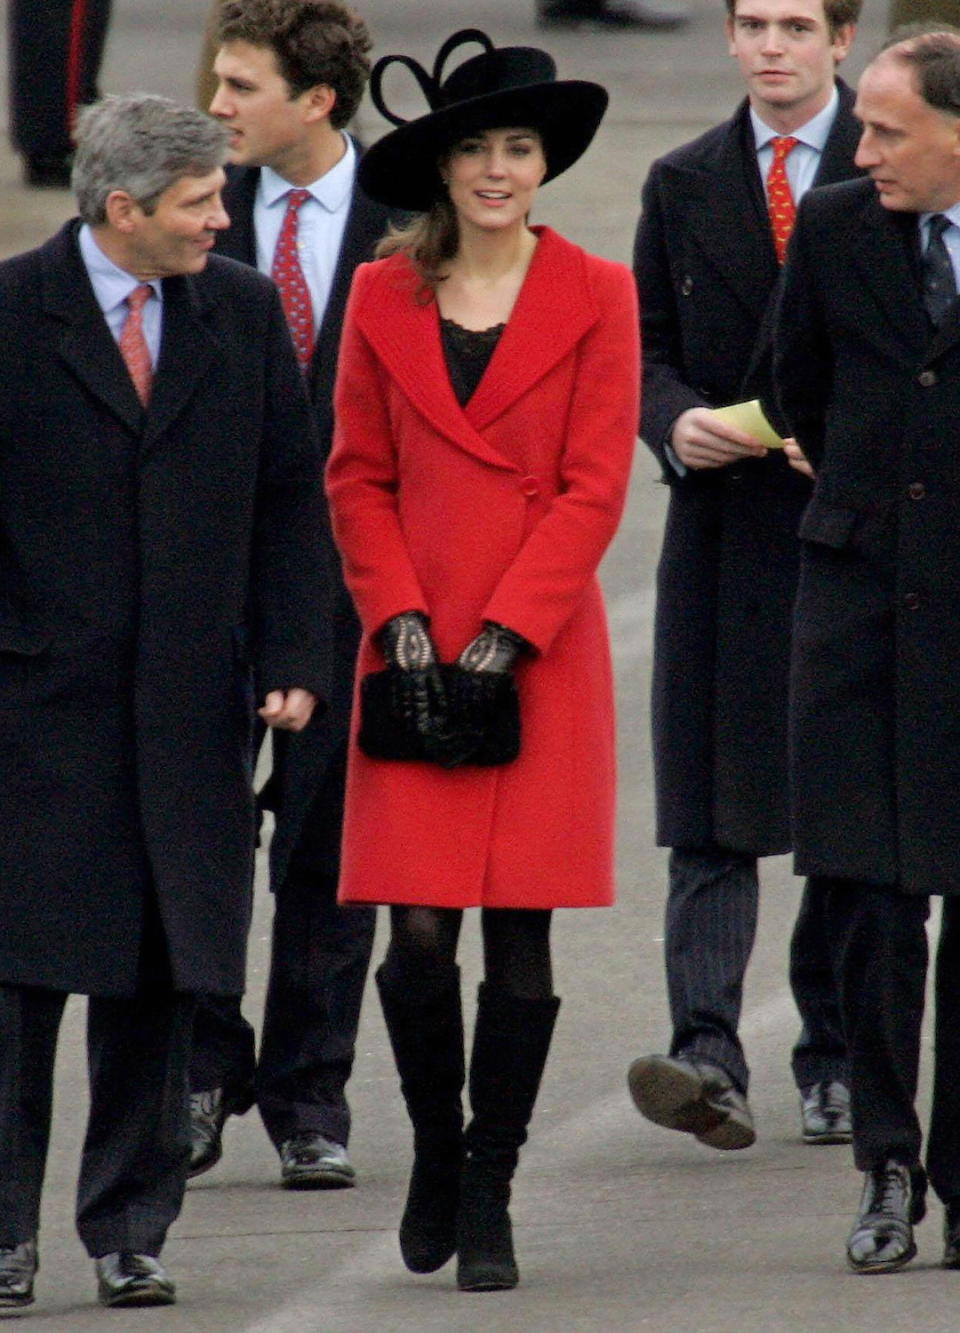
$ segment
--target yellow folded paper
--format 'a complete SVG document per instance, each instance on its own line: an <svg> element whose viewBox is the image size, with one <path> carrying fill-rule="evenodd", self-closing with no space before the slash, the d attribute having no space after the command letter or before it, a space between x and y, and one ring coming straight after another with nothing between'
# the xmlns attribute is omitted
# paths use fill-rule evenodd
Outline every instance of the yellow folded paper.
<svg viewBox="0 0 960 1333"><path fill-rule="evenodd" d="M776 434L762 410L759 399L735 404L714 410L716 415L736 428L750 434L768 448L776 449L784 447L784 440Z"/></svg>

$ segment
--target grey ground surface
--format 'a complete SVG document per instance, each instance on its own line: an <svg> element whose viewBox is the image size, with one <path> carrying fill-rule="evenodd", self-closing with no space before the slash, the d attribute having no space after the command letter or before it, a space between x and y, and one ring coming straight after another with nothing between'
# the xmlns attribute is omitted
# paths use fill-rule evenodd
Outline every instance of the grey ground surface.
<svg viewBox="0 0 960 1333"><path fill-rule="evenodd" d="M753 1073L751 1097L760 1130L757 1146L743 1153L719 1154L640 1120L628 1099L623 1075L633 1056L666 1047L668 1033L661 953L664 855L653 847L647 704L654 574L665 500L648 453L639 450L627 516L604 567L618 674L621 752L619 903L611 912L560 913L555 926L557 986L565 1001L530 1140L516 1184L514 1215L523 1283L514 1293L466 1295L455 1292L451 1267L426 1279L405 1273L394 1239L410 1160L409 1134L377 1004L368 997L351 1094L356 1119L352 1150L360 1181L353 1192L288 1194L277 1188L277 1163L255 1113L228 1125L224 1162L192 1186L163 1256L180 1287L179 1305L161 1311L104 1312L94 1305L92 1272L72 1229L73 1188L86 1106L82 1000L71 1002L61 1039L56 1118L43 1215L38 1301L23 1323L41 1333L157 1328L169 1333L486 1333L586 1333L617 1329L675 1333L793 1333L906 1329L948 1333L960 1324L960 1277L939 1270L939 1209L919 1230L920 1257L901 1275L871 1280L846 1275L841 1249L860 1188L848 1149L803 1147L788 1062L798 1020L786 984L787 944L799 894L786 857L764 863L760 933L749 976L742 1031ZM719 0L696 0L690 27L671 34L568 33L537 37L530 0L452 0L429 6L410 0L365 0L379 53L400 50L431 59L441 39L457 26L485 26L499 43L541 41L555 53L562 74L598 79L612 89L611 111L589 155L538 200L537 215L595 252L628 261L641 181L653 157L727 115L740 91L722 33ZM189 99L206 0L118 0L103 77L105 91L145 88ZM38 244L73 211L67 193L26 191L5 140L0 145L0 255ZM261 853L246 1010L256 1020L264 992L270 910ZM881 35L886 12L881 0L870 0L850 71L854 76ZM461 950L469 992L477 982L478 938L471 921ZM370 140L382 132L381 120L365 105L358 129ZM394 94L412 115L418 106L400 86Z"/></svg>

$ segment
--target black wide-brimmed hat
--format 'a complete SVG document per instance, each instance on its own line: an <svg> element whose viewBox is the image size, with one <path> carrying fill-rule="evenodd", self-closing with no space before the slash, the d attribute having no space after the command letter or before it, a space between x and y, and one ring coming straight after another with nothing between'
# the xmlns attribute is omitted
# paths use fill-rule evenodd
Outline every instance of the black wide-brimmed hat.
<svg viewBox="0 0 960 1333"><path fill-rule="evenodd" d="M385 55L373 68L370 96L380 113L396 127L365 152L358 171L362 190L387 206L417 212L428 210L442 191L437 160L459 140L484 130L513 127L535 128L543 140L547 166L545 180L551 180L570 167L588 149L606 109L609 95L601 85L585 81L556 79L556 65L549 53L533 47L495 47L488 35L478 29L462 29L447 39L439 50L431 74L408 55ZM429 114L406 122L385 105L382 92L383 74L392 63L402 64L413 74L431 108ZM462 63L444 80L444 67L453 50L468 43L479 43L484 52Z"/></svg>

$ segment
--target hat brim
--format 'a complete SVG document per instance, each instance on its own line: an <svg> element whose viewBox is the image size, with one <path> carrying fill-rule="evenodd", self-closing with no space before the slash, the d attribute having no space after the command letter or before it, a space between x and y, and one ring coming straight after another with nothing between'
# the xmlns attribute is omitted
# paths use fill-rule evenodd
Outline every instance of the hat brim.
<svg viewBox="0 0 960 1333"><path fill-rule="evenodd" d="M552 180L573 165L589 146L605 113L609 96L602 86L586 81L566 80L522 86L466 99L401 126L385 135L364 153L359 168L359 183L367 195L387 206L412 212L426 212L440 195L441 185L438 168L439 158L460 139L487 129L518 127L536 129L542 138L548 167L544 180Z"/></svg>

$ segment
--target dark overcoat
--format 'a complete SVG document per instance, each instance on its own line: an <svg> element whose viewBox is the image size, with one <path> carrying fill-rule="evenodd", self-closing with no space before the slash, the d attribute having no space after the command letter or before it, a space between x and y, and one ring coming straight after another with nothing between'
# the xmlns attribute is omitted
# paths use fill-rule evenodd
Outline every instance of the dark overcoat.
<svg viewBox="0 0 960 1333"><path fill-rule="evenodd" d="M790 616L798 569L796 530L811 487L779 454L679 476L664 454L673 423L682 412L697 406L716 407L759 396L769 385L772 298L779 276L746 101L732 119L655 163L645 185L634 263L640 295L643 353L642 436L660 461L671 493L658 575L652 714L659 844L693 847L711 842L757 856L789 849L787 786L787 694ZM859 130L851 111L853 95L841 81L839 110L818 169L816 185L850 177Z"/></svg>
<svg viewBox="0 0 960 1333"><path fill-rule="evenodd" d="M0 266L0 683L0 981L102 995L130 993L134 988L147 895L157 900L178 988L233 994L243 991L253 825L249 743L255 699L269 689L302 686L325 695L328 670L326 598L329 572L315 435L278 297L270 281L234 262L213 257L201 274L164 280L162 345L149 410L143 410L82 266L74 222L42 247Z"/></svg>
<svg viewBox="0 0 960 1333"><path fill-rule="evenodd" d="M960 893L960 483L960 304L955 304L935 333L920 300L918 216L889 212L880 204L871 181L833 187L803 201L786 271L776 339L776 378L784 417L818 471L815 489L802 523L803 556L795 619L791 730L795 852L798 873L846 877L923 892Z"/></svg>
<svg viewBox="0 0 960 1333"><path fill-rule="evenodd" d="M275 890L282 882L309 813L309 853L318 870L336 876L339 866L346 760L355 664L360 638L360 625L337 560L332 599L333 610L332 633L333 666L328 709L301 733L272 732L273 771L261 795L264 806L277 814L276 829L270 845L271 885ZM322 463L328 458L333 438L333 395L343 319L353 273L358 264L369 261L390 220L398 217L355 186L330 294L316 342L307 382L318 430ZM223 198L232 226L217 236L216 251L256 267L257 262L254 207L260 174L259 168L230 168Z"/></svg>

